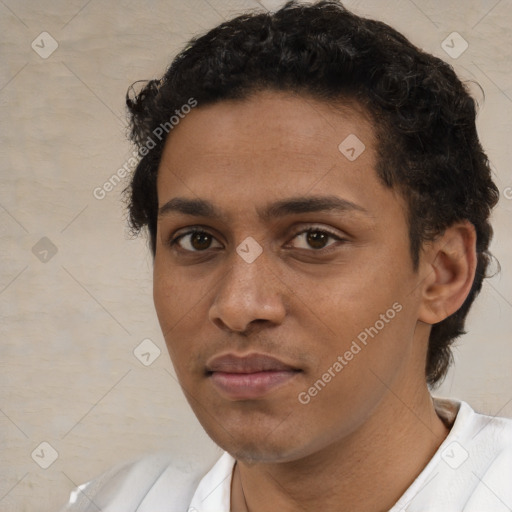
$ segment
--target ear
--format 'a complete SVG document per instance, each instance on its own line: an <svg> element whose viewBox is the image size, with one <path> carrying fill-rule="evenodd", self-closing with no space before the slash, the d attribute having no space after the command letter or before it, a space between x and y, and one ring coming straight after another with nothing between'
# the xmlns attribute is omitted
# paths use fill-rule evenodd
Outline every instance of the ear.
<svg viewBox="0 0 512 512"><path fill-rule="evenodd" d="M434 324L440 322L455 312L460 308L470 291L474 279L477 259L476 254L476 234L474 226L468 221L463 221L455 224L446 229L444 233L430 243L425 244L420 261L421 275L426 276L422 282L421 301L419 319L428 324Z"/></svg>

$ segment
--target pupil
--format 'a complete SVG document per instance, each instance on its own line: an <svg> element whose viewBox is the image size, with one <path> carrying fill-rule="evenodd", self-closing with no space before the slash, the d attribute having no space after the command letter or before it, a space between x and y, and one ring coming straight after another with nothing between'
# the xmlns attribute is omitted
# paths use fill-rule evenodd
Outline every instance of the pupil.
<svg viewBox="0 0 512 512"><path fill-rule="evenodd" d="M192 246L197 250L203 250L208 248L211 242L210 236L208 234L204 233L194 233L192 237Z"/></svg>
<svg viewBox="0 0 512 512"><path fill-rule="evenodd" d="M323 248L325 245L327 238L326 234L316 231L312 231L314 232L309 232L307 236L307 240L310 246L314 248Z"/></svg>

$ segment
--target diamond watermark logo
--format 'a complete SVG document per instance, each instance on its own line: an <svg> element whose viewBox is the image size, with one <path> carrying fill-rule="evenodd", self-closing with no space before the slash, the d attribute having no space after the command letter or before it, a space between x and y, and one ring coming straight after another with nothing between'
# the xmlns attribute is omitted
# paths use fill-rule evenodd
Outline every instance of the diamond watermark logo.
<svg viewBox="0 0 512 512"><path fill-rule="evenodd" d="M150 339L144 339L133 351L136 358L145 366L149 366L160 356L161 352L160 348Z"/></svg>
<svg viewBox="0 0 512 512"><path fill-rule="evenodd" d="M441 46L442 48L451 58L456 59L460 57L467 49L469 46L468 42L457 32L453 32L448 35L446 39L442 41Z"/></svg>
<svg viewBox="0 0 512 512"><path fill-rule="evenodd" d="M354 161L363 153L366 148L363 142L354 134L350 134L339 144L338 148L341 153L350 161Z"/></svg>
<svg viewBox="0 0 512 512"><path fill-rule="evenodd" d="M262 253L263 249L260 245L253 237L248 237L240 243L236 249L236 251L242 259L248 263L254 262Z"/></svg>
<svg viewBox="0 0 512 512"><path fill-rule="evenodd" d="M35 448L31 455L32 459L43 469L49 468L57 459L59 455L57 451L47 442L42 442Z"/></svg>
<svg viewBox="0 0 512 512"><path fill-rule="evenodd" d="M42 237L32 248L32 252L42 263L46 263L52 259L58 251L57 247L53 243L50 239L46 237Z"/></svg>
<svg viewBox="0 0 512 512"><path fill-rule="evenodd" d="M31 47L42 59L46 59L50 57L59 46L57 41L47 32L41 32L32 42Z"/></svg>
<svg viewBox="0 0 512 512"><path fill-rule="evenodd" d="M441 454L441 458L453 469L457 469L466 461L469 456L468 452L463 448L461 444L456 441L454 441L445 448Z"/></svg>

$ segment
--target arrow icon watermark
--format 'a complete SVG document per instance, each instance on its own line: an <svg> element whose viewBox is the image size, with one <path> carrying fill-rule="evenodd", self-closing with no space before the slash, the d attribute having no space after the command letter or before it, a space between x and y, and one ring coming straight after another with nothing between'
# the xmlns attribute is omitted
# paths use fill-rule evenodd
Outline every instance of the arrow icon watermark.
<svg viewBox="0 0 512 512"><path fill-rule="evenodd" d="M52 259L58 251L57 247L53 243L50 239L46 237L42 237L32 248L32 252L42 263L46 263Z"/></svg>
<svg viewBox="0 0 512 512"><path fill-rule="evenodd" d="M262 253L263 249L259 243L252 237L247 237L237 246L236 251L242 259L248 263L254 262Z"/></svg>
<svg viewBox="0 0 512 512"><path fill-rule="evenodd" d="M160 348L150 339L144 339L137 346L133 351L136 358L145 366L149 366L160 356L161 352Z"/></svg>
<svg viewBox="0 0 512 512"><path fill-rule="evenodd" d="M350 134L339 144L338 149L349 161L353 161L357 159L364 151L366 147L362 141L354 134Z"/></svg>
<svg viewBox="0 0 512 512"><path fill-rule="evenodd" d="M469 46L468 42L457 32L453 32L445 38L441 44L442 49L452 58L455 59L459 58L467 49Z"/></svg>
<svg viewBox="0 0 512 512"><path fill-rule="evenodd" d="M54 449L52 445L47 442L42 442L35 448L31 454L32 459L43 469L47 469L57 460L59 456L58 452Z"/></svg>
<svg viewBox="0 0 512 512"><path fill-rule="evenodd" d="M32 41L31 46L34 51L43 59L46 59L51 56L58 47L58 42L47 32L42 32Z"/></svg>

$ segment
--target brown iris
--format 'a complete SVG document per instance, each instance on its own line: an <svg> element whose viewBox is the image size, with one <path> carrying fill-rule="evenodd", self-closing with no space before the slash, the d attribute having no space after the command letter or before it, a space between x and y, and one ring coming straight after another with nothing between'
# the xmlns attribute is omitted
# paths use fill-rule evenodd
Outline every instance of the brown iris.
<svg viewBox="0 0 512 512"><path fill-rule="evenodd" d="M202 232L196 232L191 235L191 244L194 249L199 250L203 250L208 249L212 242L212 238L209 234Z"/></svg>
<svg viewBox="0 0 512 512"><path fill-rule="evenodd" d="M326 246L329 236L328 234L318 231L308 231L307 234L307 241L310 246L315 249L320 249Z"/></svg>

